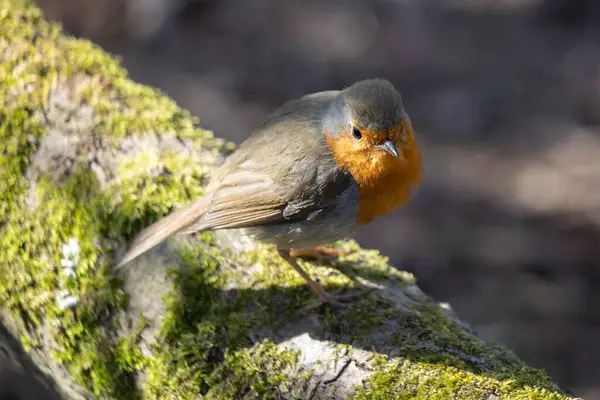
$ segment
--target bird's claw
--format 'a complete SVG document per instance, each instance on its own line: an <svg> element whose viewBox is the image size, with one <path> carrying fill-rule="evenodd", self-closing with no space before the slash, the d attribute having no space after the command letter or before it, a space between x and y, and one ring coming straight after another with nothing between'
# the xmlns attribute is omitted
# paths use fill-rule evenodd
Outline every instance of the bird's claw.
<svg viewBox="0 0 600 400"><path fill-rule="evenodd" d="M326 304L335 307L343 308L351 305L343 302L349 302L365 295L375 290L374 288L364 288L356 292L342 295L336 293L338 293L345 289L342 288L333 293L324 292L319 294L319 299L312 303L302 308L301 311L302 313L306 313L311 311L321 306Z"/></svg>
<svg viewBox="0 0 600 400"><path fill-rule="evenodd" d="M301 249L290 252L293 257L307 258L311 258L326 262L327 261L332 261L340 257L349 255L353 252L347 250L327 248L328 247L315 247L317 248L305 249Z"/></svg>

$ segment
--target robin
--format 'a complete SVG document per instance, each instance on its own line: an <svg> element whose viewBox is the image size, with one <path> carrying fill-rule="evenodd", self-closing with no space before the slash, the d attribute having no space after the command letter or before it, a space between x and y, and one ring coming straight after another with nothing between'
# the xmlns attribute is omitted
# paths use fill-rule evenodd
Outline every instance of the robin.
<svg viewBox="0 0 600 400"><path fill-rule="evenodd" d="M381 79L370 79L357 82L345 89L312 93L286 103L269 115L263 123L221 166L214 170L204 195L190 204L176 210L144 230L137 236L118 267L127 263L174 234L190 234L207 230L240 229L262 242L275 245L279 255L295 269L319 297L314 306L326 303L340 305L358 294L340 295L329 293L303 270L295 258L301 256L334 257L344 253L322 246L350 236L360 227L408 202L412 190L420 182L422 175L422 162L410 120L403 107L401 95L389 81Z"/></svg>

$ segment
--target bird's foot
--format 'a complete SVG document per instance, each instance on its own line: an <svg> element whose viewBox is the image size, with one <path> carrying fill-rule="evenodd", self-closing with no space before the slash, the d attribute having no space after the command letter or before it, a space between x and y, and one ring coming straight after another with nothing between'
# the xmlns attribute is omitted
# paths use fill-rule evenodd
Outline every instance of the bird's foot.
<svg viewBox="0 0 600 400"><path fill-rule="evenodd" d="M312 310L325 304L341 307L347 306L349 304L344 304L345 301L349 301L365 295L375 289L371 288L366 288L353 293L341 295L336 293L328 293L321 284L312 279L304 269L299 265L295 256L288 250L278 249L279 255L293 267L298 272L311 288L318 295L318 300L310 304L302 309L301 312L306 312ZM343 287L340 291L344 289Z"/></svg>
<svg viewBox="0 0 600 400"><path fill-rule="evenodd" d="M290 255L293 257L302 257L315 258L322 261L331 261L339 257L344 256L351 254L351 251L339 249L335 249L324 247L314 247L316 248L302 249L298 249L290 251Z"/></svg>
<svg viewBox="0 0 600 400"><path fill-rule="evenodd" d="M324 291L315 291L319 299L302 308L300 312L306 313L326 304L335 307L345 307L349 306L351 302L360 298L375 290L374 288L363 288L352 293L344 294L336 294L344 290L343 288L335 292L331 293Z"/></svg>

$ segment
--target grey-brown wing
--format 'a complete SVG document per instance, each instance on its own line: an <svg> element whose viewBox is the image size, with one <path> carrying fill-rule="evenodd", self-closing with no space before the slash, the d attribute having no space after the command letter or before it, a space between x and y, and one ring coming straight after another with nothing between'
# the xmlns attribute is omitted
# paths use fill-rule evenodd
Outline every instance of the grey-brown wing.
<svg viewBox="0 0 600 400"><path fill-rule="evenodd" d="M183 234L208 229L241 228L264 224L284 223L301 219L326 208L335 205L341 195L349 186L351 177L339 168L331 155L319 125L322 114L336 92L325 92L321 94L310 95L283 106L268 117L264 124L247 140L240 147L215 174L207 191L213 194L208 208L199 220L178 232Z"/></svg>
<svg viewBox="0 0 600 400"><path fill-rule="evenodd" d="M209 229L217 229L247 227L280 221L287 202L284 198L284 194L270 177L258 171L243 169L238 167L223 176L221 180L214 184L208 207L201 218L194 223L179 231L178 234L184 234Z"/></svg>
<svg viewBox="0 0 600 400"><path fill-rule="evenodd" d="M341 195L349 186L351 177L335 167L326 171L323 170L324 165L311 165L310 172L306 171L301 174L302 180L295 180L296 184L292 185L288 182L285 186L273 180L271 176L263 172L239 167L224 175L221 181L215 184L208 206L200 219L179 231L178 234L185 234L210 229L244 228L259 225L287 223L307 218L312 214L319 212L336 205Z"/></svg>

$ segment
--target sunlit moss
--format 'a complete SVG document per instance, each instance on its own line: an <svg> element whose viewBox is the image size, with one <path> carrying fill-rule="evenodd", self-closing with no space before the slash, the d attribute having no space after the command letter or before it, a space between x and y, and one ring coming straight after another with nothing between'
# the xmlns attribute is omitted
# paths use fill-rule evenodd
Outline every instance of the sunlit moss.
<svg viewBox="0 0 600 400"><path fill-rule="evenodd" d="M442 363L430 363L423 361L414 361L402 358L391 360L384 356L379 356L372 362L372 366L376 371L363 386L357 388L356 393L351 399L360 400L372 399L391 400L403 399L410 400L444 400L452 398L457 398L467 400L493 399L530 400L563 400L571 398L555 390L536 385L526 385L514 379L499 379L490 377L483 373L478 373Z"/></svg>
<svg viewBox="0 0 600 400"><path fill-rule="evenodd" d="M485 343L467 333L435 308L419 307L416 314L399 316L400 325L395 334L395 343L400 350L396 360L381 355L372 360L372 366L377 372L370 377L364 386L357 388L355 399L446 399L458 396L462 399L474 399L489 398L494 395L502 399L552 399L561 400L571 398L559 392L549 378L541 371L526 366L510 351L500 346L493 346Z"/></svg>
<svg viewBox="0 0 600 400"><path fill-rule="evenodd" d="M37 182L27 182L26 172L35 153L46 132L43 121L52 94L63 89L58 85L73 86L63 94L75 101L88 102L95 115L94 133L112 141L127 135L165 133L190 138L207 150L218 150L222 143L207 132L197 128L196 121L157 91L131 82L126 73L113 58L88 42L63 36L58 26L46 22L38 9L25 1L0 1L0 97L6 100L0 112L0 274L3 278L0 287L1 307L13 315L23 343L29 349L40 345L40 335L50 333L55 343L53 355L58 362L64 364L77 382L96 395L118 394L119 398L140 398L130 373L146 365L133 337L115 337L112 328L118 324L117 315L125 306L127 297L110 268L115 243L145 224L169 211L170 205L187 200L201 193L203 176L207 166L194 167L176 154L160 153L159 160L170 172L150 181L149 173L125 174L102 189L94 174L88 169L84 159L76 160L69 176L64 176L58 185L42 175ZM65 310L58 307L56 300L60 285L60 257L62 245L74 237L82 248L77 268L77 284L67 287L80 300L74 308ZM34 191L35 204L26 201L30 190ZM131 159L125 167L134 170L136 159Z"/></svg>

